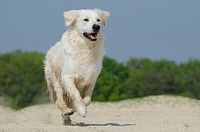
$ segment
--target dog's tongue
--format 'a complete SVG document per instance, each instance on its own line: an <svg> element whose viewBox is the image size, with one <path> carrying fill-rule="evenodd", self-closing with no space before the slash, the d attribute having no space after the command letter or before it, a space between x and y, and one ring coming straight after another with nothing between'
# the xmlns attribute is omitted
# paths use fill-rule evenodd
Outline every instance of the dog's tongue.
<svg viewBox="0 0 200 132"><path fill-rule="evenodd" d="M92 41L96 41L97 39L97 33L83 33L84 36Z"/></svg>
<svg viewBox="0 0 200 132"><path fill-rule="evenodd" d="M96 39L97 37L97 33L92 33L87 35L92 39Z"/></svg>

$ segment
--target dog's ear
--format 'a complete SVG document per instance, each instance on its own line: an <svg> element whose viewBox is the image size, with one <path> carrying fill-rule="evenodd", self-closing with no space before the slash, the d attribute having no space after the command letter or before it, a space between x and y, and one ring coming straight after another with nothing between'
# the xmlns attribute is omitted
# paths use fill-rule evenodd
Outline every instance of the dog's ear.
<svg viewBox="0 0 200 132"><path fill-rule="evenodd" d="M99 13L103 20L103 23L105 26L110 16L110 13L106 11L99 9L93 9L98 13Z"/></svg>
<svg viewBox="0 0 200 132"><path fill-rule="evenodd" d="M79 11L77 10L72 10L64 12L65 25L68 26L74 25L79 14Z"/></svg>
<svg viewBox="0 0 200 132"><path fill-rule="evenodd" d="M104 10L100 11L102 12L103 22L103 23L105 26L110 16L110 13L106 11L102 11Z"/></svg>

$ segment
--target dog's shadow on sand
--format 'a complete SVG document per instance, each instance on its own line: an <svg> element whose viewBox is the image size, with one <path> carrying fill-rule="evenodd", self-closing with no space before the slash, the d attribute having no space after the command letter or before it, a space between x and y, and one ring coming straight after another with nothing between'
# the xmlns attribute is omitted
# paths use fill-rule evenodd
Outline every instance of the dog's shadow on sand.
<svg viewBox="0 0 200 132"><path fill-rule="evenodd" d="M137 125L135 124L125 124L111 123L98 124L94 124L86 123L88 124L84 123L80 122L81 123L76 123L76 126L84 127L91 126L128 126Z"/></svg>

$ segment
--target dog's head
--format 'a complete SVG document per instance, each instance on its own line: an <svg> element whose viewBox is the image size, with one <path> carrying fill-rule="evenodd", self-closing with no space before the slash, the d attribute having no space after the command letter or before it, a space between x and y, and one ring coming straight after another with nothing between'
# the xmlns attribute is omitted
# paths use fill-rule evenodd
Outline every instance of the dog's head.
<svg viewBox="0 0 200 132"><path fill-rule="evenodd" d="M67 27L77 30L77 31L80 35L86 39L88 39L91 41L95 41L98 39L98 35L101 31L102 27L105 26L110 15L110 13L99 9L96 9L92 10L73 10L64 12L65 23Z"/></svg>

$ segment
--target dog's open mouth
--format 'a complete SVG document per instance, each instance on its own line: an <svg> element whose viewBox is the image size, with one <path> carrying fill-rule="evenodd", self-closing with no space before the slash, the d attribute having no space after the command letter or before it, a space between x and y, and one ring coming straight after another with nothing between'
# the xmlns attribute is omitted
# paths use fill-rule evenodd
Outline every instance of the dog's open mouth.
<svg viewBox="0 0 200 132"><path fill-rule="evenodd" d="M87 38L92 41L96 41L97 39L97 33L83 33L83 35Z"/></svg>

